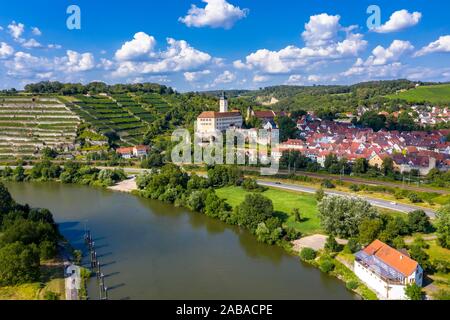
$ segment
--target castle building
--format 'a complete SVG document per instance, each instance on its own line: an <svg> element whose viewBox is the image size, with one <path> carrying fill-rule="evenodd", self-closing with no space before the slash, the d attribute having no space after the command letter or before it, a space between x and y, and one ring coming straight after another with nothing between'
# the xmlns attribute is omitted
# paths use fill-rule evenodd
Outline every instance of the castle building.
<svg viewBox="0 0 450 320"><path fill-rule="evenodd" d="M219 112L211 111L206 111L200 114L197 120L197 127L196 131L199 133L204 134L212 133L218 131L223 132L229 129L240 129L243 124L243 118L240 112L236 110L228 111L228 100L224 92L221 97L219 102L220 110Z"/></svg>

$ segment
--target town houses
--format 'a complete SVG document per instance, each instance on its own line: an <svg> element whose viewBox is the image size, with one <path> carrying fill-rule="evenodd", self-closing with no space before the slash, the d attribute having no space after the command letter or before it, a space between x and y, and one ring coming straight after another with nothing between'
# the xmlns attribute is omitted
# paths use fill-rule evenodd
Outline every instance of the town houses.
<svg viewBox="0 0 450 320"><path fill-rule="evenodd" d="M280 151L298 151L323 166L327 155L334 154L339 158L346 158L349 162L353 162L360 158L368 159L370 165L381 167L384 158L389 157L394 160L394 168L403 173L417 170L423 175L428 174L431 169L437 168L444 171L450 169L450 142L445 140L450 130L436 130L431 132L421 131L391 131L383 130L376 132L369 128L361 128L348 123L321 120L315 120L309 121L305 116L296 123L299 131L299 139L291 139L280 144Z"/></svg>
<svg viewBox="0 0 450 320"><path fill-rule="evenodd" d="M406 251L405 252L399 251L376 239L374 242L356 254L353 268L356 275L362 281L369 287L376 292L381 299L392 300L406 300L405 290L407 285L415 284L421 288L423 281L423 269L417 262L410 258Z"/></svg>

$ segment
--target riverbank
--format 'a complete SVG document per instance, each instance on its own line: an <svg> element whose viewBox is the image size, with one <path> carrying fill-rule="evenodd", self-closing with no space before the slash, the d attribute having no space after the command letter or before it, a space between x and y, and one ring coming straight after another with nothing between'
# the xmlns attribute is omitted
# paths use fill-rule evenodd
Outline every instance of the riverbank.
<svg viewBox="0 0 450 320"><path fill-rule="evenodd" d="M337 260L333 260L335 268L326 273L331 276L335 277L347 284L350 281L357 281L356 277L350 269ZM317 213L312 207L316 205L316 200L312 197L308 195L308 204L312 208L308 212L303 211L303 222L310 220L308 229L302 231L308 231L311 233L320 229L317 219ZM108 188L109 190L130 193L139 194L139 193L135 177L121 182L120 182L114 186ZM241 192L239 198L233 197L229 199L231 195L236 195L236 187L230 187L216 190L220 198L226 198L229 203L234 206L241 202L246 194ZM347 289L360 296L361 298L369 300L376 300L377 298L375 294L361 282L358 282L358 285L354 288L347 285ZM279 246L289 254L297 257L299 256L299 252L292 243L288 243L283 241L276 244ZM279 190L269 190L266 192L275 192L274 198L281 200L279 205L283 206L282 203L286 205L285 193ZM310 263L311 265L319 269L319 264ZM327 237L320 235L314 235L322 239ZM297 222L294 221L290 221L290 227ZM299 207L304 205L301 199L301 203L298 203ZM340 243L345 244L346 240L340 240ZM291 202L299 199L290 199ZM275 202L275 208L277 208L276 204Z"/></svg>
<svg viewBox="0 0 450 320"><path fill-rule="evenodd" d="M47 207L53 212L63 235L78 250L85 248L83 237L85 225L96 234L95 242L105 276L106 285L110 288L110 300L130 299L147 300L175 299L182 300L187 298L195 300L213 299L228 300L268 299L307 300L349 300L357 298L338 279L324 275L317 269L301 263L297 257L276 246L271 246L258 242L252 234L236 226L232 226L198 213L162 202L119 192L79 185L53 182L17 183L11 182L6 185L17 200L35 207ZM96 300L98 291L98 283L95 277L86 282L90 299Z"/></svg>

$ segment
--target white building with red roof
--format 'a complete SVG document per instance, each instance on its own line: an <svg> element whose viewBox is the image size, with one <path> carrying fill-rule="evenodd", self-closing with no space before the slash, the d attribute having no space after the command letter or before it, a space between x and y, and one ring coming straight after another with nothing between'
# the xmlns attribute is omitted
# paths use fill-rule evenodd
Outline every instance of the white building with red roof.
<svg viewBox="0 0 450 320"><path fill-rule="evenodd" d="M220 99L220 112L206 111L200 114L197 119L196 132L202 134L212 134L218 131L223 132L229 129L238 129L242 127L243 123L243 117L239 111L228 111L228 100L224 93Z"/></svg>
<svg viewBox="0 0 450 320"><path fill-rule="evenodd" d="M375 291L379 298L389 300L406 300L405 290L407 285L415 284L421 287L423 282L423 270L417 262L410 258L408 254L397 250L378 240L377 240L356 254L354 265L354 272L358 278L370 288Z"/></svg>

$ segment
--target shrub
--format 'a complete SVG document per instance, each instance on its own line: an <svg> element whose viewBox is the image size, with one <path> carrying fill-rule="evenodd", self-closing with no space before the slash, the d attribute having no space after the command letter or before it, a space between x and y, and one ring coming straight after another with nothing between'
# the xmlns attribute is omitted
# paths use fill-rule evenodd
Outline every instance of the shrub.
<svg viewBox="0 0 450 320"><path fill-rule="evenodd" d="M44 298L46 300L60 300L59 295L51 291L47 291L46 293L45 291Z"/></svg>
<svg viewBox="0 0 450 320"><path fill-rule="evenodd" d="M361 246L357 238L350 238L347 244L347 247L351 253L355 253L361 250Z"/></svg>
<svg viewBox="0 0 450 320"><path fill-rule="evenodd" d="M316 251L311 248L303 248L300 253L300 256L301 260L306 261L314 260L316 257Z"/></svg>
<svg viewBox="0 0 450 320"><path fill-rule="evenodd" d="M427 215L423 210L416 210L414 211L409 213L408 216L408 225L409 229L413 232L426 232L430 231L431 227L430 219Z"/></svg>
<svg viewBox="0 0 450 320"><path fill-rule="evenodd" d="M349 186L351 187L349 187L351 191L355 192L359 192L360 190L360 189L359 185L353 184L351 185Z"/></svg>
<svg viewBox="0 0 450 320"><path fill-rule="evenodd" d="M325 259L321 261L319 267L320 270L325 273L329 273L334 270L335 266L334 262L330 259Z"/></svg>
<svg viewBox="0 0 450 320"><path fill-rule="evenodd" d="M323 181L321 185L323 187L328 189L332 189L336 187L335 186L330 180L327 179Z"/></svg>
<svg viewBox="0 0 450 320"><path fill-rule="evenodd" d="M420 203L424 201L419 197L419 195L417 193L411 192L410 194L409 192L408 199L413 203Z"/></svg>
<svg viewBox="0 0 450 320"><path fill-rule="evenodd" d="M339 252L341 248L340 246L335 239L335 237L331 236L330 235L327 239L325 246L325 249L330 252Z"/></svg>
<svg viewBox="0 0 450 320"><path fill-rule="evenodd" d="M346 287L350 290L356 290L359 286L359 285L358 281L354 280L351 280L346 283Z"/></svg>

